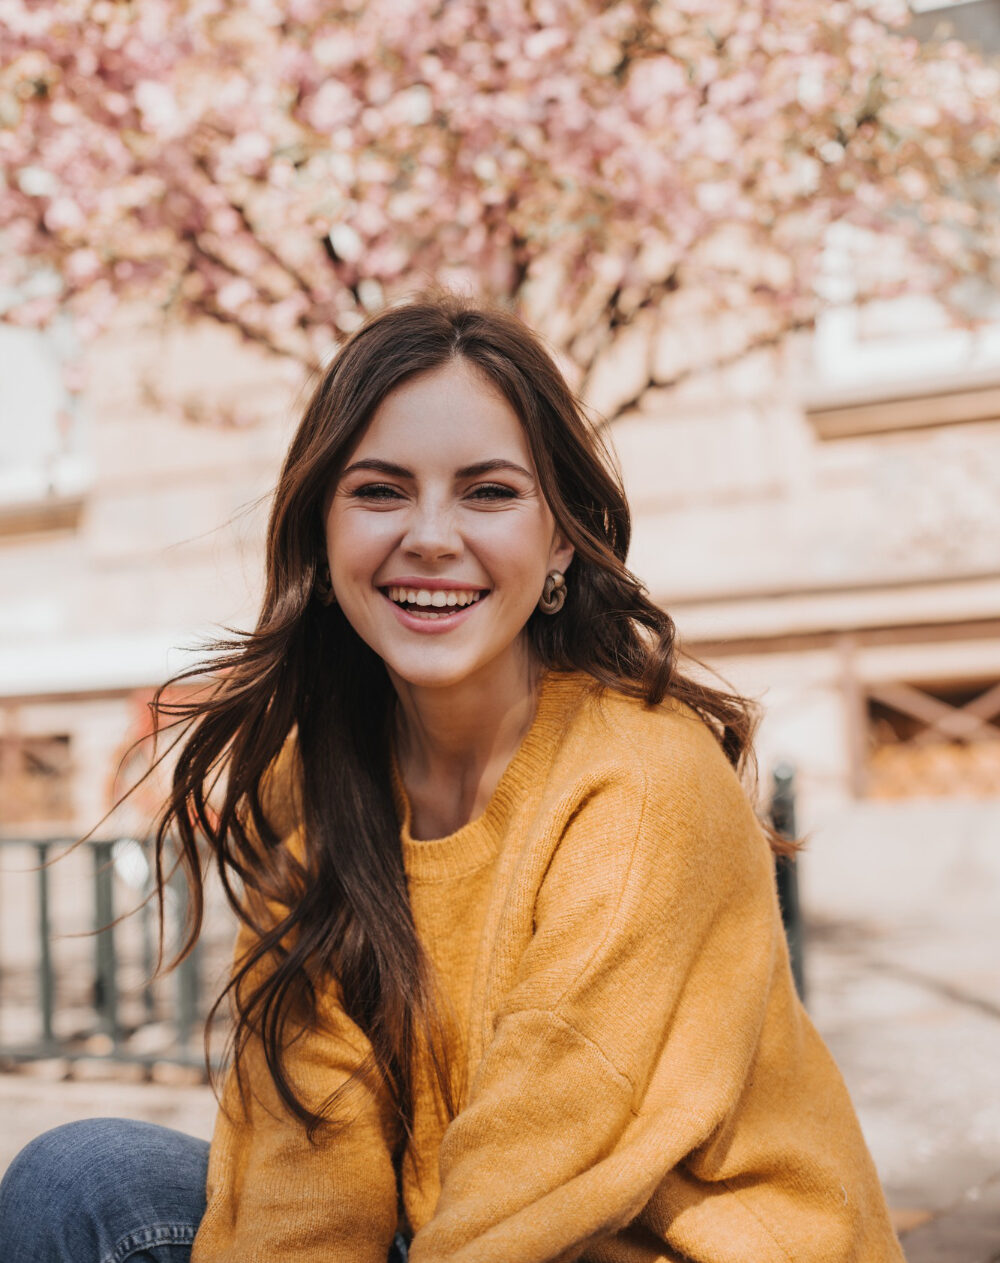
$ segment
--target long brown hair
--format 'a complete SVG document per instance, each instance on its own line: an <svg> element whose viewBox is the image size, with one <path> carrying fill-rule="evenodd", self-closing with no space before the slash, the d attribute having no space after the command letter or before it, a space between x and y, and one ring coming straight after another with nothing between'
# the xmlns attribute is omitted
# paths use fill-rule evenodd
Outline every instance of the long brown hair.
<svg viewBox="0 0 1000 1263"><path fill-rule="evenodd" d="M543 491L560 530L576 549L566 603L557 618L534 613L525 628L538 661L549 669L583 671L600 683L655 704L669 695L690 704L706 721L738 771L750 761L755 712L747 700L687 678L678 671L673 622L625 566L632 525L623 487L598 436L541 340L510 312L447 293L433 292L375 314L346 341L316 386L282 467L268 524L265 595L255 630L218 643L211 689L191 702L155 701L159 716L187 724L157 835L158 872L170 837L176 837L192 895L187 951L197 938L203 915L202 856L206 843L230 902L255 943L228 983L237 1019L232 1053L238 1070L249 1038L259 1037L274 1084L288 1108L311 1130L331 1117L336 1094L318 1112L303 1102L285 1067L285 1052L295 1032L316 1018L319 989L337 979L346 1011L371 1039L374 1071L388 1081L404 1131L413 1113L413 1051L416 1039L426 1039L447 1095L431 976L411 915L390 778L390 733L395 695L382 662L357 635L339 609L316 599L325 558L323 500L380 403L401 383L462 356L502 393L524 426ZM289 824L272 805L283 793L302 832L301 859L285 845ZM275 761L293 733L295 758L281 760L289 786L273 785Z"/></svg>

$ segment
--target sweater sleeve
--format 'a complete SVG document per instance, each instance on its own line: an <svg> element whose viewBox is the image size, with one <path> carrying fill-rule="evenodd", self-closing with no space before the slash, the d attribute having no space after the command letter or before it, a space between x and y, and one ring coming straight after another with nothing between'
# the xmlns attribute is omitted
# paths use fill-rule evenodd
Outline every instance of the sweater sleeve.
<svg viewBox="0 0 1000 1263"><path fill-rule="evenodd" d="M230 1071L223 1087L209 1158L206 1211L193 1246L191 1263L385 1263L397 1224L397 1186L393 1163L394 1119L388 1094L375 1075L357 1074L371 1052L367 1038L343 1011L335 985L319 998L318 1022L298 1034L285 1061L300 1098L318 1112L332 1093L354 1077L336 1113L337 1126L322 1128L310 1142L303 1124L289 1113L273 1085L258 1036L247 1044L243 1063L246 1091L241 1094L234 1071ZM236 962L241 961L254 939L244 925L237 939Z"/></svg>
<svg viewBox="0 0 1000 1263"><path fill-rule="evenodd" d="M447 1130L440 1151L442 1190L435 1212L413 1239L411 1263L539 1263L546 1261L686 1257L712 1263L794 1263L901 1262L879 1186L843 1084L795 999L777 907L770 850L739 784L707 729L655 766L637 764L591 780L578 794L537 893L534 934L520 961L517 979L495 1015L492 1035L463 1109Z"/></svg>

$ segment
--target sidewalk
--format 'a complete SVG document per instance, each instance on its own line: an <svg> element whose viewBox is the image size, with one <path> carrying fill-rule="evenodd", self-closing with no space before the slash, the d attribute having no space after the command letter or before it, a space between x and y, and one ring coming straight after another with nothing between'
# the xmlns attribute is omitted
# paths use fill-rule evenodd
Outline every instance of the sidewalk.
<svg viewBox="0 0 1000 1263"><path fill-rule="evenodd" d="M844 1074L894 1214L909 1263L995 1263L1000 1257L1000 807L996 802L854 803L816 829L801 863L807 926L808 1007Z"/></svg>
<svg viewBox="0 0 1000 1263"><path fill-rule="evenodd" d="M995 1263L1000 1257L1000 1180L999 1176L966 1192L958 1205L905 1235L903 1241L908 1263Z"/></svg>
<svg viewBox="0 0 1000 1263"><path fill-rule="evenodd" d="M61 1124L93 1117L116 1116L136 1118L174 1128L206 1139L210 1139L215 1113L215 1100L208 1086L126 1082L113 1079L66 1081L37 1076L26 1066L26 1072L0 1073L0 1172L4 1171L17 1152L36 1134ZM45 1075L58 1072L55 1062L36 1068ZM112 1072L112 1067L102 1067L101 1072Z"/></svg>
<svg viewBox="0 0 1000 1263"><path fill-rule="evenodd" d="M810 1011L844 1074L882 1180L908 1263L999 1263L1000 1251L1000 1007L987 998L999 966L994 953L992 979L986 977L988 942L973 933L946 944L927 934L910 940L902 932L875 937L870 930L844 924L813 926L809 947ZM963 946L966 960L947 963L947 948L959 957Z"/></svg>

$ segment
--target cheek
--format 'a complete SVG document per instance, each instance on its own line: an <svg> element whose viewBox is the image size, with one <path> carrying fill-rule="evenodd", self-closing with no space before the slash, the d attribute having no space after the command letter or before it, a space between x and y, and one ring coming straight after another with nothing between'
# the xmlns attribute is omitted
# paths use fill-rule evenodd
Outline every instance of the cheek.
<svg viewBox="0 0 1000 1263"><path fill-rule="evenodd" d="M481 530L473 541L472 535L466 536L470 543L498 574L506 574L524 578L537 572L543 578L547 564L551 535L540 515L499 515L499 520L488 523L488 529Z"/></svg>
<svg viewBox="0 0 1000 1263"><path fill-rule="evenodd" d="M395 535L387 516L367 515L334 512L327 518L326 539L328 558L333 575L361 575L374 568L383 560L387 550L391 548Z"/></svg>

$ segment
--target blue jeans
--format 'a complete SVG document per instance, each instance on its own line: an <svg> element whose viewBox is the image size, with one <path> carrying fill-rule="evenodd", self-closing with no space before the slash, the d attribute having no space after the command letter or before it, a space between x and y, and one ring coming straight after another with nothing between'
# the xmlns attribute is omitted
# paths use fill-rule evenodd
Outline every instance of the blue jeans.
<svg viewBox="0 0 1000 1263"><path fill-rule="evenodd" d="M139 1121L122 1119L94 1119L60 1126L34 1139L15 1158L0 1185L0 1260L4 1263L159 1263L186 1263L204 1210L209 1143L171 1129ZM389 1260L406 1261L405 1246L399 1237Z"/></svg>

